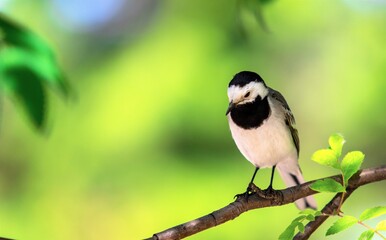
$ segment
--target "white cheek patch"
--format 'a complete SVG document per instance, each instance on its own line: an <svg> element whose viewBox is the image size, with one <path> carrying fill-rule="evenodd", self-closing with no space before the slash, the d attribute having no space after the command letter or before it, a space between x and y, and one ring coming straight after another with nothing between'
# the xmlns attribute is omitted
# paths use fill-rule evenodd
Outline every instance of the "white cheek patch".
<svg viewBox="0 0 386 240"><path fill-rule="evenodd" d="M253 82L245 86L252 85L251 88L254 95L254 99L258 94L262 99L265 98L268 94L268 88L261 82Z"/></svg>
<svg viewBox="0 0 386 240"><path fill-rule="evenodd" d="M261 82L250 82L250 83L242 87L236 86L230 86L228 89L228 94L229 102L232 101L239 104L244 104L249 102L253 102L258 95L262 98L265 98L268 94L268 88ZM247 98L243 97L249 92L250 93L248 97Z"/></svg>

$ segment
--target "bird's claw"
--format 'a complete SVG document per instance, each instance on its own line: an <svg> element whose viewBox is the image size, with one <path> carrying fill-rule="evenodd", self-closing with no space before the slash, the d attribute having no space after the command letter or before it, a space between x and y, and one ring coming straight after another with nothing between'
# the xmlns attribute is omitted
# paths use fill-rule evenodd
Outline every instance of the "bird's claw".
<svg viewBox="0 0 386 240"><path fill-rule="evenodd" d="M250 183L247 188L246 192L239 194L237 194L233 197L237 200L241 199L245 199L247 201L250 196L257 194L259 198L260 197L266 199L272 199L276 198L280 191L277 191L270 186L267 189L263 190L262 190L255 185L254 183Z"/></svg>
<svg viewBox="0 0 386 240"><path fill-rule="evenodd" d="M274 197L278 194L278 190L277 192L276 190L271 187L273 186L269 186L267 189L263 190L264 196L264 198L269 199L276 198Z"/></svg>
<svg viewBox="0 0 386 240"><path fill-rule="evenodd" d="M241 198L245 198L248 202L249 195L250 196L257 193L259 191L261 191L255 184L251 182L248 186L246 192L239 194L237 194L233 197L237 199Z"/></svg>
<svg viewBox="0 0 386 240"><path fill-rule="evenodd" d="M256 191L260 191L260 190L255 184L251 182L251 184L250 182L247 188L247 190L251 192L252 194L258 192Z"/></svg>
<svg viewBox="0 0 386 240"><path fill-rule="evenodd" d="M234 198L239 199L239 198L243 198L248 199L249 195L248 191L246 191L246 192L238 194L235 195Z"/></svg>

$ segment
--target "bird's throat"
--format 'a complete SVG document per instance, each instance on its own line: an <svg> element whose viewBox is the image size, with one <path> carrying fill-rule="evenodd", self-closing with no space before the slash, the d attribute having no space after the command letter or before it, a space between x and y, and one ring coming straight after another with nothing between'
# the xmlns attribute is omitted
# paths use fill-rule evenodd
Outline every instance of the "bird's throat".
<svg viewBox="0 0 386 240"><path fill-rule="evenodd" d="M250 129L259 127L269 116L271 111L270 108L267 97L262 100L259 96L255 101L237 106L231 111L230 115L234 123L238 126L244 129Z"/></svg>

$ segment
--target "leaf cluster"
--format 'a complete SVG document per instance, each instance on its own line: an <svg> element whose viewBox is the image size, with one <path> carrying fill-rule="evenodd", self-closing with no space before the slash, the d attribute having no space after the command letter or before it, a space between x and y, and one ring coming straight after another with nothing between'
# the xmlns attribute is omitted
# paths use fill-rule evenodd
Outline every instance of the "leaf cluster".
<svg viewBox="0 0 386 240"><path fill-rule="evenodd" d="M322 212L309 209L307 209L300 212L298 217L294 219L291 223L284 231L279 237L279 240L288 240L292 239L295 234L296 228L297 228L299 232L303 233L305 229L304 221L311 221L315 220L315 217L321 215L321 213Z"/></svg>
<svg viewBox="0 0 386 240"><path fill-rule="evenodd" d="M2 14L0 14L0 91L16 102L24 109L33 125L38 129L43 130L46 117L46 112L47 98L45 92L48 86L54 88L66 98L69 94L69 87L59 67L52 51L42 39L24 27L14 22Z"/></svg>
<svg viewBox="0 0 386 240"><path fill-rule="evenodd" d="M365 224L364 221L378 217L386 214L386 207L382 206L370 208L362 212L359 219L355 217L347 215L344 216L335 221L331 227L327 230L326 235L330 235L335 234L347 229L352 226L356 224L360 224L366 227L368 230L364 231L359 237L359 240L368 240L372 239L375 233L376 233L382 236L378 231L386 231L386 220L381 221L377 224L375 228L372 228Z"/></svg>
<svg viewBox="0 0 386 240"><path fill-rule="evenodd" d="M332 134L329 139L329 148L325 149L317 150L312 156L312 160L322 165L331 167L336 169L340 171L342 175L342 184L332 179L320 180L317 181L311 185L311 189L320 192L345 192L348 185L349 180L360 168L363 162L365 155L360 151L353 151L346 154L340 162L339 160L342 154L342 150L345 140L342 135L338 134Z"/></svg>
<svg viewBox="0 0 386 240"><path fill-rule="evenodd" d="M350 178L358 172L363 162L365 155L360 151L354 151L348 152L341 161L342 151L345 140L341 134L332 134L329 139L329 148L318 150L312 155L312 160L313 160L321 165L331 167L340 171L342 178L342 183L341 183L331 178L315 181L310 187L312 189L319 192L327 192L342 193L341 202L335 214L329 215L313 210L308 209L299 213L301 215L295 218L279 237L280 240L288 240L294 237L296 228L300 233L304 233L304 221L314 221L315 218L321 215L328 216L335 216L339 217L326 232L326 236L338 233L356 224L360 224L368 229L359 236L359 240L371 240L375 233L384 238L380 231L386 230L386 220L379 222L374 229L363 222L364 221L386 214L386 207L382 206L367 209L360 215L359 219L349 215L344 215L340 210L342 203Z"/></svg>

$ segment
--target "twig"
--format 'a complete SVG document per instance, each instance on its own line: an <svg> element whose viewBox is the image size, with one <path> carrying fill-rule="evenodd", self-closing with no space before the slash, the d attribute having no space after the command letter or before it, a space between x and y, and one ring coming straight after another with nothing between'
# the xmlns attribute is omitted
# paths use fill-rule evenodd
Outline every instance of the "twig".
<svg viewBox="0 0 386 240"><path fill-rule="evenodd" d="M282 190L278 190L269 198L265 198L261 197L261 194L255 194L249 197L247 202L245 198L240 197L228 205L205 216L196 219L176 226L155 234L147 239L158 240L181 239L226 222L235 218L245 212L253 209L283 205L291 203L298 199L318 193L308 188L315 180L303 184ZM363 185L379 181L386 179L386 166L380 166L380 167L362 170L350 179L348 186L347 192L343 201L347 199L355 189ZM307 239L325 220L329 216L320 216L306 226L303 238L296 238L299 239ZM330 214L336 209L340 202L341 194L337 194L323 210L323 212ZM337 181L342 182L341 174L322 179L332 178Z"/></svg>
<svg viewBox="0 0 386 240"><path fill-rule="evenodd" d="M373 228L366 224L361 221L358 221L358 225L359 224L370 230L372 230L372 231L383 239L386 239L379 231Z"/></svg>

